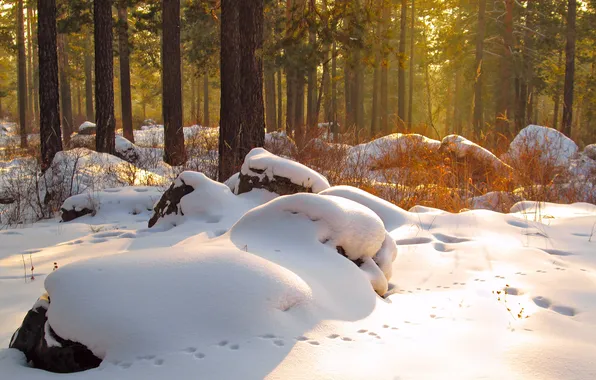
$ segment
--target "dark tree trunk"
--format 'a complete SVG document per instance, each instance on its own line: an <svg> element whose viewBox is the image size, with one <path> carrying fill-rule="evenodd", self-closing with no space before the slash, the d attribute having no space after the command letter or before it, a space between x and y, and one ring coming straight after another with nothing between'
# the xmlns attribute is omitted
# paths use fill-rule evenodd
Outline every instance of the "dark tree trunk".
<svg viewBox="0 0 596 380"><path fill-rule="evenodd" d="M240 58L241 92L241 131L240 154L243 159L254 147L262 147L264 143L265 127L263 92L263 63L261 53L263 46L264 2L260 0L241 0L239 7Z"/></svg>
<svg viewBox="0 0 596 380"><path fill-rule="evenodd" d="M373 75L373 87L371 113L371 121L370 136L376 136L379 131L379 117L378 119L379 111L379 97L380 89L379 91L380 83L380 68L377 60L375 64Z"/></svg>
<svg viewBox="0 0 596 380"><path fill-rule="evenodd" d="M239 153L240 103L240 60L239 51L240 47L239 22L239 0L221 0L221 45L220 56L221 90L220 125L219 150L219 180L223 182L240 169L243 157Z"/></svg>
<svg viewBox="0 0 596 380"><path fill-rule="evenodd" d="M199 77L197 81L196 93L195 112L197 120L197 123L202 126L204 126L202 116L202 110L201 112L202 104L202 99L201 94L203 90L203 82L200 77Z"/></svg>
<svg viewBox="0 0 596 380"><path fill-rule="evenodd" d="M56 153L62 150L61 132L60 128L58 68L56 14L57 16L56 4L56 0L40 0L38 3L38 45L40 86L39 90L40 106L40 130L41 152L41 165L43 171L47 170L50 166Z"/></svg>
<svg viewBox="0 0 596 380"><path fill-rule="evenodd" d="M267 132L272 132L277 128L276 101L275 74L275 69L273 68L271 63L265 64L265 89L266 109L266 122Z"/></svg>
<svg viewBox="0 0 596 380"><path fill-rule="evenodd" d="M315 21L316 14L314 8L314 1L308 1L308 27L309 31L308 36L309 49L311 53L308 61L307 76L307 122L309 133L316 127L317 121L315 117L316 115L317 99L317 64L314 52L316 48L316 19Z"/></svg>
<svg viewBox="0 0 596 380"><path fill-rule="evenodd" d="M353 73L348 62L348 58L344 58L345 62L344 67L344 94L345 112L345 116L344 127L348 129L354 127L354 111L352 105L352 86L353 78L352 80ZM349 53L347 51L344 57Z"/></svg>
<svg viewBox="0 0 596 380"><path fill-rule="evenodd" d="M203 80L203 118L204 126L209 127L211 123L210 123L209 100L209 88L210 86L209 81L209 77L207 73L205 73Z"/></svg>
<svg viewBox="0 0 596 380"><path fill-rule="evenodd" d="M29 121L31 128L36 121L33 106L34 93L33 76L33 65L32 34L32 13L31 6L28 4L27 11L27 68L27 81L28 89L27 118Z"/></svg>
<svg viewBox="0 0 596 380"><path fill-rule="evenodd" d="M28 124L27 117L27 88L26 65L25 42L24 27L23 4L23 0L17 0L17 47L18 51L17 60L17 80L18 84L17 88L18 98L19 120L20 130L20 144L21 148L27 148L27 142Z"/></svg>
<svg viewBox="0 0 596 380"><path fill-rule="evenodd" d="M475 91L474 102L473 125L474 133L474 137L478 139L484 126L483 107L482 95L483 89L483 62L484 40L486 25L485 17L486 9L486 0L479 0L478 22L476 43L475 74L474 93Z"/></svg>
<svg viewBox="0 0 596 380"><path fill-rule="evenodd" d="M32 40L31 42L33 46L32 58L33 62L33 95L34 117L36 121L37 125L39 125L39 119L40 115L39 106L39 78L38 55L38 51L37 30L35 29L36 23L34 22L31 27L32 31ZM34 20L35 18L35 13L32 7L29 7L29 11L31 14L31 19Z"/></svg>
<svg viewBox="0 0 596 380"><path fill-rule="evenodd" d="M165 162L173 166L178 166L183 165L186 161L186 154L184 144L184 139L182 115L182 90L180 36L180 0L162 0L163 37L162 42L162 83L163 87L162 106L162 110L164 122L164 158Z"/></svg>
<svg viewBox="0 0 596 380"><path fill-rule="evenodd" d="M382 52L381 79L380 77L380 128L384 134L390 134L389 120L388 83L389 59L387 52L389 50L385 47L383 47ZM383 40L382 42L384 45L389 44L389 37L388 33L391 14L391 7L384 3L383 8Z"/></svg>
<svg viewBox="0 0 596 380"><path fill-rule="evenodd" d="M415 41L415 0L412 0L411 14L410 43L409 71L409 91L408 114L408 121L410 128L414 125L413 118L413 100L415 73L414 63Z"/></svg>
<svg viewBox="0 0 596 380"><path fill-rule="evenodd" d="M82 114L82 98L81 87L79 82L78 81L76 87L77 105L77 109L76 118L78 119Z"/></svg>
<svg viewBox="0 0 596 380"><path fill-rule="evenodd" d="M501 74L499 80L498 87L500 87L497 103L496 118L496 131L501 134L505 135L509 135L510 106L512 95L511 90L512 86L511 82L512 74L512 63L513 59L512 55L513 41L513 16L514 0L505 0L505 4L506 8L503 32L503 55L500 61Z"/></svg>
<svg viewBox="0 0 596 380"><path fill-rule="evenodd" d="M277 72L277 126L277 130L281 131L283 127L282 125L283 123L283 112L282 89L282 74L281 69L278 69Z"/></svg>
<svg viewBox="0 0 596 380"><path fill-rule="evenodd" d="M67 47L67 38L65 34L59 34L58 37L59 63L60 97L61 101L61 107L62 119L61 117L63 138L65 147L70 143L70 137L74 130L74 125L72 107L72 95L70 85L69 65Z"/></svg>
<svg viewBox="0 0 596 380"><path fill-rule="evenodd" d="M325 61L323 65L322 81L323 93L323 111L324 115L323 118L325 122L331 122L333 118L332 102L331 93L331 82L330 67L332 59L331 58L331 54L332 54L330 45L326 45Z"/></svg>
<svg viewBox="0 0 596 380"><path fill-rule="evenodd" d="M462 135L463 131L462 119L461 114L460 106L461 88L461 69L457 66L455 74L455 81L454 100L453 105L454 103L453 116L453 127L454 133L459 134L457 135Z"/></svg>
<svg viewBox="0 0 596 380"><path fill-rule="evenodd" d="M572 130L573 112L574 85L575 65L576 37L576 12L577 4L576 0L568 0L567 25L567 39L565 52L566 68L565 73L564 96L563 112L562 131L566 136L571 137Z"/></svg>
<svg viewBox="0 0 596 380"><path fill-rule="evenodd" d="M113 73L113 59L112 0L94 0L94 34L95 56L95 101L97 130L96 135L96 151L112 154L115 154L115 129L114 106Z"/></svg>
<svg viewBox="0 0 596 380"><path fill-rule="evenodd" d="M332 116L330 120L333 124L331 130L333 134L334 140L337 141L338 139L339 127L338 129L337 106L337 49L335 40L332 45L332 57L331 80L331 114Z"/></svg>
<svg viewBox="0 0 596 380"><path fill-rule="evenodd" d="M306 84L305 75L302 70L297 70L297 75L295 79L295 85L294 112L294 134L298 147L302 149L304 142L305 113L304 111L305 99L305 88Z"/></svg>
<svg viewBox="0 0 596 380"><path fill-rule="evenodd" d="M125 138L134 143L131 92L131 87L129 50L128 31L128 15L127 8L128 0L118 0L118 25L120 72L121 108L122 114L122 122L123 134Z"/></svg>
<svg viewBox="0 0 596 380"><path fill-rule="evenodd" d="M85 81L85 91L86 113L86 120L93 122L95 119L94 115L93 98L93 80L92 76L93 66L93 59L91 45L91 41L90 37L87 37L85 43L84 61Z"/></svg>
<svg viewBox="0 0 596 380"><path fill-rule="evenodd" d="M190 100L190 106L191 112L190 116L192 125L197 123L196 102L196 77L193 73L193 75L191 75L191 81L190 85L191 89Z"/></svg>
<svg viewBox="0 0 596 380"><path fill-rule="evenodd" d="M406 81L405 77L406 61L406 39L407 17L407 0L401 0L400 32L399 51L398 85L398 114L399 132L405 132L406 114Z"/></svg>
<svg viewBox="0 0 596 380"><path fill-rule="evenodd" d="M296 93L296 74L293 68L288 66L286 69L286 131L289 135L293 135L295 130L295 115Z"/></svg>

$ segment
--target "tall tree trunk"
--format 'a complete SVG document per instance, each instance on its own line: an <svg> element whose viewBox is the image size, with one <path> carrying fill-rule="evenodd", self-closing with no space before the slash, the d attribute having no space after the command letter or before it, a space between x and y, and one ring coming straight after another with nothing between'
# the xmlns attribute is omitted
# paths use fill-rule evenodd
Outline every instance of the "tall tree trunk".
<svg viewBox="0 0 596 380"><path fill-rule="evenodd" d="M115 154L115 128L114 105L113 74L113 61L112 0L94 0L94 34L95 56L95 101L97 130L96 137L96 151L112 154Z"/></svg>
<svg viewBox="0 0 596 380"><path fill-rule="evenodd" d="M349 58L344 58L345 61L344 66L344 94L345 112L344 127L349 129L354 127L354 110L352 106L352 81L353 71L350 67L350 63L348 62ZM350 53L346 52L344 56L345 57Z"/></svg>
<svg viewBox="0 0 596 380"><path fill-rule="evenodd" d="M221 85L220 128L219 147L219 181L226 181L230 176L239 171L243 157L239 154L240 112L240 60L239 12L239 0L221 0L220 59Z"/></svg>
<svg viewBox="0 0 596 380"><path fill-rule="evenodd" d="M203 90L203 82L200 77L197 81L196 96L196 101L195 108L196 106L195 114L196 112L197 123L202 126L205 126L203 122L202 113L202 98L201 94Z"/></svg>
<svg viewBox="0 0 596 380"><path fill-rule="evenodd" d="M38 26L37 30L38 36L39 69L40 85L39 91L40 105L40 132L41 154L41 163L42 171L47 170L50 166L56 153L62 150L62 145L60 125L58 78L57 36L56 19L57 14L56 5L56 0L44 0L38 2Z"/></svg>
<svg viewBox="0 0 596 380"><path fill-rule="evenodd" d="M85 91L86 113L86 117L87 121L93 122L95 120L93 102L93 79L92 75L93 67L93 59L91 45L91 40L88 35L85 40L84 64L85 80Z"/></svg>
<svg viewBox="0 0 596 380"><path fill-rule="evenodd" d="M278 69L277 72L277 84L276 82L277 88L277 130L281 131L283 127L282 122L283 124L283 117L282 84L282 73L281 69Z"/></svg>
<svg viewBox="0 0 596 380"><path fill-rule="evenodd" d="M240 144L240 153L243 158L255 147L262 147L264 143L265 127L263 92L263 63L261 53L263 47L264 9L264 2L260 0L241 0L239 8L240 55L241 67L240 65L241 85L241 122L242 138Z"/></svg>
<svg viewBox="0 0 596 380"><path fill-rule="evenodd" d="M27 89L26 66L25 41L24 28L23 0L17 0L17 47L18 51L17 60L17 80L18 84L17 88L18 98L19 119L20 131L20 148L27 148L28 119L27 121Z"/></svg>
<svg viewBox="0 0 596 380"><path fill-rule="evenodd" d="M415 70L414 63L415 41L415 19L416 15L415 10L415 0L412 0L411 14L410 43L409 73L409 91L408 114L408 121L410 128L414 125L413 118L413 96L414 90Z"/></svg>
<svg viewBox="0 0 596 380"><path fill-rule="evenodd" d="M29 123L33 126L36 121L33 106L34 93L33 76L33 60L32 37L32 10L30 4L27 8L27 74L28 95L27 100L27 111Z"/></svg>
<svg viewBox="0 0 596 380"><path fill-rule="evenodd" d="M162 0L163 37L162 42L162 84L163 88L162 105L164 124L164 161L173 166L183 165L186 161L186 154L184 144L184 139L182 113L182 86L180 35L180 0Z"/></svg>
<svg viewBox="0 0 596 380"><path fill-rule="evenodd" d="M380 73L380 69L378 61L374 65L373 76L372 102L371 111L371 122L370 135L373 137L377 135L379 131L379 111Z"/></svg>
<svg viewBox="0 0 596 380"><path fill-rule="evenodd" d="M389 37L388 33L391 14L391 6L384 1L383 4L383 15L382 19L383 29L383 34L382 45L383 43L382 54L381 74L380 83L380 127L384 135L390 133L389 122L389 113L388 90L389 89L388 82L389 61L387 44L389 44Z"/></svg>
<svg viewBox="0 0 596 380"><path fill-rule="evenodd" d="M512 70L513 26L513 16L514 0L505 0L505 4L506 8L503 32L503 54L500 63L501 74L499 80L499 86L500 88L498 96L495 123L497 132L504 135L509 135L510 106L512 95L511 91L512 85L511 81L512 75Z"/></svg>
<svg viewBox="0 0 596 380"><path fill-rule="evenodd" d="M576 0L568 0L567 23L567 39L565 52L566 68L565 74L564 95L562 131L566 136L571 137L572 130L573 112L574 83L575 67L576 35L576 13L577 4Z"/></svg>
<svg viewBox="0 0 596 380"><path fill-rule="evenodd" d="M332 116L330 120L333 124L331 130L333 134L334 141L338 141L338 137L339 130L337 112L337 54L337 46L335 40L332 45L332 53L331 84L331 114Z"/></svg>
<svg viewBox="0 0 596 380"><path fill-rule="evenodd" d="M483 88L483 61L484 41L486 26L485 16L486 10L486 0L479 0L478 23L477 31L475 64L474 103L473 123L474 135L476 139L480 139L481 132L484 126L483 105L482 96Z"/></svg>
<svg viewBox="0 0 596 380"><path fill-rule="evenodd" d="M325 122L331 122L333 118L332 109L331 88L332 84L331 83L330 66L332 60L331 56L332 52L331 45L327 44L325 48L325 61L323 65L322 81L323 87L323 100L324 118L323 116Z"/></svg>
<svg viewBox="0 0 596 380"><path fill-rule="evenodd" d="M561 82L560 78L557 78L556 82L554 99L553 100L554 104L553 127L554 129L558 129L560 104L561 86ZM563 49L560 47L558 57L558 63L557 67L561 67L563 62Z"/></svg>
<svg viewBox="0 0 596 380"><path fill-rule="evenodd" d="M308 23L308 39L309 49L311 53L309 56L307 72L307 122L309 133L316 127L317 122L315 119L317 99L317 65L315 53L316 45L316 15L313 1L308 1L308 11L307 15Z"/></svg>
<svg viewBox="0 0 596 380"><path fill-rule="evenodd" d="M72 96L70 84L70 79L68 53L68 44L66 35L61 33L58 37L59 67L60 95L61 100L62 126L64 145L67 146L70 142L70 137L74 130L74 124L72 108Z"/></svg>
<svg viewBox="0 0 596 380"><path fill-rule="evenodd" d="M125 138L134 143L131 92L131 87L129 50L128 31L128 15L127 8L128 0L118 0L118 27L120 71L120 80L122 119L123 134Z"/></svg>
<svg viewBox="0 0 596 380"><path fill-rule="evenodd" d="M32 26L32 37L33 51L32 55L33 63L33 90L34 88L33 96L34 114L34 118L39 126L40 115L39 104L39 78L38 55L38 42L36 26L37 24L34 22ZM36 13L31 6L29 9L32 15L32 20L36 20Z"/></svg>
<svg viewBox="0 0 596 380"><path fill-rule="evenodd" d="M82 96L80 82L77 82L76 86L77 104L77 109L76 118L79 118L82 114Z"/></svg>
<svg viewBox="0 0 596 380"><path fill-rule="evenodd" d="M209 102L209 89L210 85L209 81L209 77L208 73L205 73L203 80L203 118L204 124L207 128L211 125L210 121Z"/></svg>
<svg viewBox="0 0 596 380"><path fill-rule="evenodd" d="M277 128L276 101L275 74L275 70L270 61L265 66L265 74L264 78L265 82L266 116L266 122L267 132L273 132Z"/></svg>
<svg viewBox="0 0 596 380"><path fill-rule="evenodd" d="M194 75L191 75L191 81L190 88L191 86L190 103L191 112L190 116L192 125L197 123L196 102L196 75L192 74Z"/></svg>
<svg viewBox="0 0 596 380"><path fill-rule="evenodd" d="M458 67L456 67L455 78L454 103L453 101L454 108L453 111L453 132L459 135L462 135L463 131L463 127L461 113L460 109L461 87L461 69Z"/></svg>
<svg viewBox="0 0 596 380"><path fill-rule="evenodd" d="M406 123L406 91L405 93L406 85L405 75L406 61L406 38L407 16L407 0L401 0L400 32L399 51L398 85L398 123L400 132L404 132Z"/></svg>

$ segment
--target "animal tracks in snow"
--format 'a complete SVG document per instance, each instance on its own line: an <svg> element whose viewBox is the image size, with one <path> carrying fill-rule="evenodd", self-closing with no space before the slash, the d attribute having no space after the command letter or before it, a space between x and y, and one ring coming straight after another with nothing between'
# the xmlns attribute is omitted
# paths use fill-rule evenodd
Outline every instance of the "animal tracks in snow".
<svg viewBox="0 0 596 380"><path fill-rule="evenodd" d="M577 310L571 307L559 305L555 305L550 299L540 296L532 298L533 301L538 307L551 310L561 315L573 317L578 313Z"/></svg>

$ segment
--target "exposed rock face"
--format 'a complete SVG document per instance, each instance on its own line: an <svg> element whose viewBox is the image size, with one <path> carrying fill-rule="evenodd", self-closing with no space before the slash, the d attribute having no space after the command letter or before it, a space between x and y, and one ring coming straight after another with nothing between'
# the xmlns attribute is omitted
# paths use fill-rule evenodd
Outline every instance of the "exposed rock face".
<svg viewBox="0 0 596 380"><path fill-rule="evenodd" d="M178 179L182 185L178 185L176 180L163 195L154 208L154 212L147 226L150 228L154 226L160 218L173 213L178 214L179 212L183 215L182 211L179 208L180 200L186 195L190 194L195 190L192 186L188 185L179 177Z"/></svg>
<svg viewBox="0 0 596 380"><path fill-rule="evenodd" d="M84 208L80 210L74 209L75 208L69 210L62 208L61 211L61 217L63 222L68 222L83 216L94 213L92 209Z"/></svg>
<svg viewBox="0 0 596 380"><path fill-rule="evenodd" d="M240 173L237 188L237 194L242 194L250 191L254 189L264 189L279 195L288 195L305 192L306 193L313 193L312 188L294 184L290 179L274 175L271 181L268 176L264 176L261 178L258 176L252 176L249 174ZM253 172L260 174L265 172L257 169L252 169Z"/></svg>
<svg viewBox="0 0 596 380"><path fill-rule="evenodd" d="M583 154L589 158L593 160L596 160L596 144L590 144L584 148Z"/></svg>
<svg viewBox="0 0 596 380"><path fill-rule="evenodd" d="M13 335L9 347L22 351L26 356L28 362L32 362L34 367L56 373L74 373L98 367L102 361L81 343L63 339L56 334L48 323L46 315L50 300L46 293L36 303L23 320L21 327Z"/></svg>
<svg viewBox="0 0 596 380"><path fill-rule="evenodd" d="M135 164L138 162L140 155L137 146L125 138L117 135L115 139L115 155L120 158L130 163Z"/></svg>

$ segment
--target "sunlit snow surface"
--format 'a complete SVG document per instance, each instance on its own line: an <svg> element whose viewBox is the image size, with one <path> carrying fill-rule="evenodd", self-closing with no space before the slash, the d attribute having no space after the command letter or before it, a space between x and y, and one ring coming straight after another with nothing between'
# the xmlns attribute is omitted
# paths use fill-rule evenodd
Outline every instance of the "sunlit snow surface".
<svg viewBox="0 0 596 380"><path fill-rule="evenodd" d="M98 369L67 376L27 368L23 354L14 350L0 349L0 379L74 378L79 379L464 379L596 379L596 206L584 204L566 206L525 202L515 206L511 215L478 210L455 214L417 206L409 213L360 191L345 187L327 189L324 194L343 197L366 206L377 214L399 247L386 300L376 296L366 274L319 237L322 230L331 237L358 246L357 224L346 224L352 235L330 228L341 220L326 220L323 205L299 197L306 211L294 214L298 201L275 201L277 206L257 206L269 199L258 193L247 193L220 209L221 219L187 217L175 227L165 222L152 229L146 228L150 213L145 206L156 196L151 188L127 188L104 193L103 205L94 217L86 216L66 224L51 219L25 228L0 231L0 346L7 347L14 331L46 287L52 297L48 321L61 337L80 340L104 360ZM35 281L30 279L33 262ZM310 195L313 199L330 195ZM60 268L53 273L54 261Z"/></svg>

